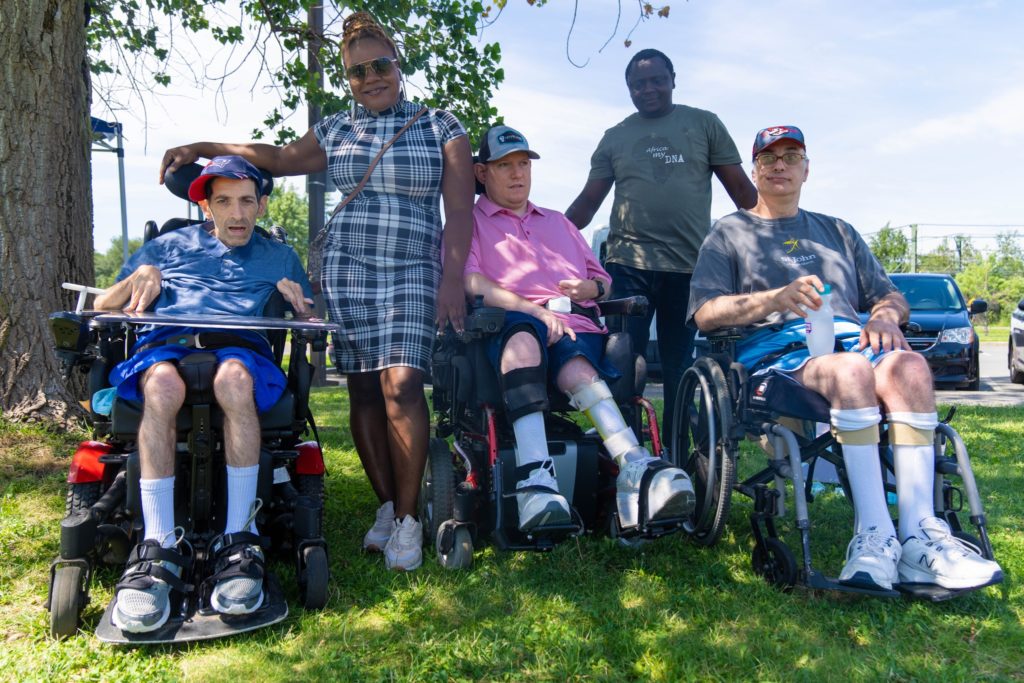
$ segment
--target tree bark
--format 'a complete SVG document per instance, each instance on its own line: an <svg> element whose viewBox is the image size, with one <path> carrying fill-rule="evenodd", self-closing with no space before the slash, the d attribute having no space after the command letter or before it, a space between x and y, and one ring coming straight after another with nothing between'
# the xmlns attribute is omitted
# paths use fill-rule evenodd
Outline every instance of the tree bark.
<svg viewBox="0 0 1024 683"><path fill-rule="evenodd" d="M7 419L56 421L65 424L81 413L72 391L65 384L51 341L47 314L73 305L73 296L61 289L61 282L93 283L92 211L90 168L89 76L86 59L84 0L4 0L0 18L0 244L0 410Z"/></svg>

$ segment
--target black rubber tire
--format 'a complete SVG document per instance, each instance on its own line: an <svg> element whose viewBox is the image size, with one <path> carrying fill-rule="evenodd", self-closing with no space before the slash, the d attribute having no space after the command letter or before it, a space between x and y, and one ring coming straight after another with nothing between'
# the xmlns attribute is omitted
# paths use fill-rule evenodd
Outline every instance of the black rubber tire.
<svg viewBox="0 0 1024 683"><path fill-rule="evenodd" d="M80 612L82 605L83 592L82 588L83 570L81 566L65 565L58 567L55 571L51 588L50 605L50 636L55 639L62 639L75 635L78 629Z"/></svg>
<svg viewBox="0 0 1024 683"><path fill-rule="evenodd" d="M798 577L797 563L794 554L784 542L777 538L766 538L763 546L757 544L753 550L751 560L754 573L763 578L770 584L786 592L794 586Z"/></svg>
<svg viewBox="0 0 1024 683"><path fill-rule="evenodd" d="M318 526L320 535L323 535L324 525L325 491L324 475L296 475L294 479L296 489L299 495L312 499L315 503L319 503L319 513Z"/></svg>
<svg viewBox="0 0 1024 683"><path fill-rule="evenodd" d="M473 544L470 530L464 526L454 528L455 537L453 546L450 552L444 553L437 547L438 560L442 567L453 570L471 568L473 561ZM441 536L438 535L438 542Z"/></svg>
<svg viewBox="0 0 1024 683"><path fill-rule="evenodd" d="M326 551L322 546L307 546L303 551L301 576L299 581L300 599L306 610L320 610L326 606L328 598L329 569Z"/></svg>
<svg viewBox="0 0 1024 683"><path fill-rule="evenodd" d="M981 385L980 377L975 377L974 379L968 382L965 386L965 390L970 391L980 391Z"/></svg>
<svg viewBox="0 0 1024 683"><path fill-rule="evenodd" d="M86 511L94 504L98 501L102 493L102 482L91 482L87 483L69 483L66 498L66 516L70 516L79 512Z"/></svg>
<svg viewBox="0 0 1024 683"><path fill-rule="evenodd" d="M423 477L419 499L419 514L424 534L424 541L430 545L435 545L440 526L453 517L455 484L455 471L451 451L446 441L438 438L430 438L428 457Z"/></svg>
<svg viewBox="0 0 1024 683"><path fill-rule="evenodd" d="M736 450L729 438L732 420L732 402L727 381L719 364L710 357L700 357L684 374L678 387L673 419L673 443L669 451L675 465L684 469L691 478L697 498L693 516L683 525L692 540L700 545L710 546L716 543L723 533L730 510L732 490L736 482Z"/></svg>
<svg viewBox="0 0 1024 683"><path fill-rule="evenodd" d="M1008 346L1008 364L1009 376L1011 383L1020 384L1024 384L1024 371L1019 371L1014 369L1013 354L1014 349L1013 345L1012 336Z"/></svg>

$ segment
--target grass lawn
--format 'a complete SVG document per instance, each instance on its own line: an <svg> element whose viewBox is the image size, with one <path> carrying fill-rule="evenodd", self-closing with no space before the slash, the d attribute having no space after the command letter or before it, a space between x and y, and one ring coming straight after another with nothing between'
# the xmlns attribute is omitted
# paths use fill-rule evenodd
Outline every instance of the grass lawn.
<svg viewBox="0 0 1024 683"><path fill-rule="evenodd" d="M57 554L68 454L79 435L60 436L0 423L0 680L256 680L261 681L636 680L842 680L1021 680L1024 676L1024 595L1016 577L1024 574L1024 440L1024 409L961 408L954 423L966 439L987 506L993 545L1007 575L1005 584L941 605L802 592L780 593L753 575L750 566L749 500L737 496L727 533L715 548L697 548L681 537L665 538L638 551L621 548L602 535L564 543L550 554L504 553L489 547L477 552L473 569L454 573L439 567L431 549L421 570L407 575L387 572L380 557L359 553L361 538L377 506L363 475L345 421L347 395L338 388L315 390L315 407L328 460L328 537L333 575L329 605L323 612L306 613L298 606L289 567L273 564L291 600L291 616L280 625L237 637L185 647L122 648L102 644L90 635L118 579L116 569L101 570L95 579L82 633L64 642L49 641L45 603L49 561ZM827 493L811 506L817 566L837 574L850 530L851 512L844 497ZM762 467L762 457L747 449L741 459L745 471Z"/></svg>
<svg viewBox="0 0 1024 683"><path fill-rule="evenodd" d="M975 328L981 342L999 342L1005 344L1008 342L1010 329L1009 327L990 326L986 329L983 325L976 325Z"/></svg>

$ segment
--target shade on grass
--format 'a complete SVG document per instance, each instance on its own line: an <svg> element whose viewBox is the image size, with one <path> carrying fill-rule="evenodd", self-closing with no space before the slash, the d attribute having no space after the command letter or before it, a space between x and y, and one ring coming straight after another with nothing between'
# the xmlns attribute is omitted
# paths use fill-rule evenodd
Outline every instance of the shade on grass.
<svg viewBox="0 0 1024 683"><path fill-rule="evenodd" d="M1024 480L1024 409L963 408L954 423L966 439L988 509L993 542L1008 577L1006 584L942 605L827 595L801 591L783 595L754 576L750 567L749 501L738 496L726 534L715 548L697 548L680 537L663 539L633 552L598 535L563 544L550 554L504 553L489 547L477 552L472 570L453 573L440 568L429 550L422 570L407 575L387 573L379 556L359 553L361 536L372 521L376 503L363 475L348 432L346 394L337 388L314 391L313 403L328 457L328 540L331 551L331 597L326 611L305 614L298 605L290 567L274 564L293 606L290 618L278 626L234 638L183 648L117 648L99 643L89 633L111 595L118 571L102 569L93 584L93 601L85 613L86 632L59 644L48 640L44 603L49 562L57 552L68 453L78 435L62 436L0 424L0 639L0 678L14 680L342 680L346 681L561 680L1010 680L1024 672L1024 595L1014 577L1024 571L1024 503L1020 494ZM844 497L828 493L811 506L817 564L827 572L838 573L851 525L851 512ZM740 460L744 472L764 466L761 454L746 448Z"/></svg>

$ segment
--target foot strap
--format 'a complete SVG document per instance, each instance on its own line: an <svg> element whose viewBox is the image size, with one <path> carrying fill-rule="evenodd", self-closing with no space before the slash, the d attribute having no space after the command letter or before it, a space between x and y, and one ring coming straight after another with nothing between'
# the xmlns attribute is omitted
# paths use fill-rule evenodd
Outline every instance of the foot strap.
<svg viewBox="0 0 1024 683"><path fill-rule="evenodd" d="M250 578L256 580L262 580L265 575L264 560L259 553L254 550L252 546L265 546L269 539L246 531L240 531L221 536L214 544L214 572L203 582L211 587L223 580L233 578Z"/></svg>
<svg viewBox="0 0 1024 683"><path fill-rule="evenodd" d="M146 590L152 587L158 578L173 589L182 593L187 593L193 591L193 586L160 564L154 564L158 561L169 562L181 567L184 573L191 565L191 559L172 549L162 548L156 540L147 540L135 547L132 551L125 571L115 588L115 594L125 589Z"/></svg>

